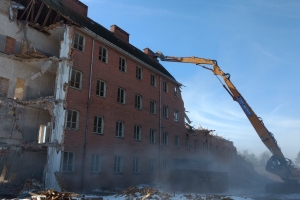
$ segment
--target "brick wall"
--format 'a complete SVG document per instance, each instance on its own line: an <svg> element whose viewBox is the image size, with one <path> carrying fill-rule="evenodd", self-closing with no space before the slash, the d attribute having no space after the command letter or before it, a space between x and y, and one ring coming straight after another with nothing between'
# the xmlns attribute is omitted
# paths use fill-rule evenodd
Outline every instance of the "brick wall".
<svg viewBox="0 0 300 200"><path fill-rule="evenodd" d="M78 130L66 130L65 145L64 151L75 152L75 172L62 174L72 191L80 189L82 166L84 162L84 190L99 189L103 187L125 187L129 185L143 183L150 183L159 179L159 155L161 155L161 160L167 160L171 168L174 159L192 159L199 160L200 156L204 157L206 155L201 151L202 143L205 139L191 135L190 150L186 150L184 144L185 139L188 132L184 125L184 104L178 89L178 98L174 97L174 87L178 87L177 84L152 71L112 48L95 40L94 60L93 63L92 84L90 104L90 112L88 118L88 125L86 126L87 115L87 107L92 46L92 38L83 33L79 33L85 36L85 51L83 52L76 50L73 56L73 68L82 72L82 88L79 90L72 88L69 89L67 100L67 109L77 110L79 113L79 126ZM162 133L169 132L169 145L159 147L160 113L159 109L160 95L160 83L164 80L168 82L168 93L161 91L161 103L169 107L169 119L161 119ZM101 173L94 174L90 172L92 154L102 154ZM104 119L104 134L101 135L93 133L94 120L94 116L102 116ZM102 98L96 95L97 78L106 82L106 97ZM114 174L114 156L123 156L123 174ZM123 121L125 124L125 131L124 138L116 138L116 121ZM126 104L121 104L117 103L117 95L118 87L123 87L126 91ZM99 46L105 47L108 51L108 62L106 63L98 60L99 50ZM141 157L141 173L137 174L133 174L133 157ZM139 124L142 128L142 141L134 141L134 126ZM127 60L127 70L125 73L119 70L119 57L121 56ZM135 94L141 95L143 103L142 110L135 109ZM156 159L156 174L149 174L149 159ZM150 144L150 128L156 129L156 144ZM150 114L150 100L156 101L157 105L156 115ZM138 64L143 70L143 76L142 80L136 79L136 67ZM84 144L86 127L88 129L87 141L85 161L83 161ZM157 83L156 87L150 86L150 74L155 74ZM175 135L180 135L181 148L175 147ZM199 150L194 152L193 145L193 139L199 140ZM174 122L174 116L173 114L175 109L179 111L179 122ZM167 180L169 174L161 174L161 180Z"/></svg>
<svg viewBox="0 0 300 200"><path fill-rule="evenodd" d="M16 45L16 39L8 36L6 38L5 53L12 54L14 53L15 43Z"/></svg>

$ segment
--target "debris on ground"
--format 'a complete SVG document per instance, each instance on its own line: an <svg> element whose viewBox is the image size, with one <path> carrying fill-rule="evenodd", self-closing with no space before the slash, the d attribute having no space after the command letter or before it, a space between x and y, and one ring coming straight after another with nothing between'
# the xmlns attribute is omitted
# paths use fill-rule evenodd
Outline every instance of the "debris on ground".
<svg viewBox="0 0 300 200"><path fill-rule="evenodd" d="M72 199L77 197L82 197L78 194L75 194L71 192L58 192L54 190L45 190L47 191L43 191L36 193L29 192L31 196L31 199L34 200L42 199L49 200L67 200ZM81 199L83 198L79 198Z"/></svg>

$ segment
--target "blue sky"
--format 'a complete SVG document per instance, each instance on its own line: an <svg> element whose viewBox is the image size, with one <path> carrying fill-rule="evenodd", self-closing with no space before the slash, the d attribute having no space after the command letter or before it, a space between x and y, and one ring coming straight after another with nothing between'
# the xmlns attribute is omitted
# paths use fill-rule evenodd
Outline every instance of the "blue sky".
<svg viewBox="0 0 300 200"><path fill-rule="evenodd" d="M277 0L253 0L249 1L231 0L224 1L210 0L192 0L186 1L172 0L153 0L149 1L131 0L81 0L90 7L88 16L108 29L111 25L116 24L130 34L130 43L142 50L147 47L155 52L161 50L165 55L180 56L195 56L205 58L215 59L223 71L231 74L231 80L250 105L257 115L261 117L269 131L273 133L286 157L294 159L300 149L300 47L300 1L296 0L281 1ZM182 87L182 94L186 110L195 127L200 126L215 130L219 135L232 140L239 151L248 150L258 155L267 149L261 141L239 106L227 93L219 82L211 72L200 67L190 64L161 62L184 87Z"/></svg>

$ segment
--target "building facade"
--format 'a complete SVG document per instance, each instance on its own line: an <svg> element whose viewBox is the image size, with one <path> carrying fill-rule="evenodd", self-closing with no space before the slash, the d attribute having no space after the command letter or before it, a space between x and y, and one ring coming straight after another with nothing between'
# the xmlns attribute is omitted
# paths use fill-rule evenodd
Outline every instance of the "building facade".
<svg viewBox="0 0 300 200"><path fill-rule="evenodd" d="M154 53L148 47L141 51L129 43L129 34L116 25L112 25L109 30L87 17L88 6L77 0L42 0L38 1L22 0L14 2L7 0L1 2L0 25L6 29L1 29L0 44L1 73L0 78L1 145L0 170L2 183L28 178L34 172L34 177L43 181L48 188L74 190L88 190L115 187L124 187L134 184L161 182L167 182L171 170L175 168L183 169L226 171L236 156L236 150L232 142L215 136L208 130L194 130L186 126L184 103L182 99L180 84L157 60ZM24 166L31 166L23 170Z"/></svg>

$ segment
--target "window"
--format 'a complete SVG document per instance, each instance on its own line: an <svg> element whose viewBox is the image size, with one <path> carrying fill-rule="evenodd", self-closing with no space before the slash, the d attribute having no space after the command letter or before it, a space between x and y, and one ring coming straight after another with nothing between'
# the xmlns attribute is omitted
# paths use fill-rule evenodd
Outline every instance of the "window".
<svg viewBox="0 0 300 200"><path fill-rule="evenodd" d="M71 79L70 84L70 86L77 89L81 89L82 77L82 73L76 70L72 69Z"/></svg>
<svg viewBox="0 0 300 200"><path fill-rule="evenodd" d="M106 82L105 82L101 80L97 80L97 82L96 95L104 98L106 97Z"/></svg>
<svg viewBox="0 0 300 200"><path fill-rule="evenodd" d="M134 130L134 140L139 141L141 141L141 134L142 134L141 130L141 126L135 125Z"/></svg>
<svg viewBox="0 0 300 200"><path fill-rule="evenodd" d="M18 78L17 79L15 89L14 99L17 99L22 100L24 95L25 85L25 80Z"/></svg>
<svg viewBox="0 0 300 200"><path fill-rule="evenodd" d="M104 124L103 117L97 116L95 116L94 119L94 133L101 134L103 134L103 130Z"/></svg>
<svg viewBox="0 0 300 200"><path fill-rule="evenodd" d="M75 32L74 47L76 49L83 52L84 51L85 41L85 37L80 34L76 32Z"/></svg>
<svg viewBox="0 0 300 200"><path fill-rule="evenodd" d="M208 143L206 142L204 142L202 148L203 148L203 152L206 153L207 153L208 147Z"/></svg>
<svg viewBox="0 0 300 200"><path fill-rule="evenodd" d="M167 174L169 169L168 162L167 160L163 160L163 164L162 162L163 166L163 173L166 174Z"/></svg>
<svg viewBox="0 0 300 200"><path fill-rule="evenodd" d="M175 146L176 148L180 148L180 140L179 136L175 136Z"/></svg>
<svg viewBox="0 0 300 200"><path fill-rule="evenodd" d="M107 49L102 46L100 46L99 49L99 60L105 63L107 63L108 59L108 53Z"/></svg>
<svg viewBox="0 0 300 200"><path fill-rule="evenodd" d="M156 76L153 74L152 73L150 78L151 82L150 80L151 87L152 86L156 87Z"/></svg>
<svg viewBox="0 0 300 200"><path fill-rule="evenodd" d="M163 117L167 119L168 117L168 106L163 106Z"/></svg>
<svg viewBox="0 0 300 200"><path fill-rule="evenodd" d="M124 138L124 122L120 121L117 121L116 124L116 137Z"/></svg>
<svg viewBox="0 0 300 200"><path fill-rule="evenodd" d="M8 97L7 96L9 85L9 79L8 79L1 77L0 78L0 96Z"/></svg>
<svg viewBox="0 0 300 200"><path fill-rule="evenodd" d="M152 114L156 114L156 102L151 100L150 103L150 113Z"/></svg>
<svg viewBox="0 0 300 200"><path fill-rule="evenodd" d="M156 170L156 160L154 159L150 159L149 162L149 173L151 174L155 174Z"/></svg>
<svg viewBox="0 0 300 200"><path fill-rule="evenodd" d="M137 157L136 156L133 160L133 173L140 173L140 167L141 159Z"/></svg>
<svg viewBox="0 0 300 200"><path fill-rule="evenodd" d="M119 57L119 70L125 73L126 71L126 59L125 59L121 57Z"/></svg>
<svg viewBox="0 0 300 200"><path fill-rule="evenodd" d="M77 130L78 128L78 121L79 115L78 111L72 110L68 110L67 113L67 123L66 128L74 130Z"/></svg>
<svg viewBox="0 0 300 200"><path fill-rule="evenodd" d="M125 104L126 92L124 89L120 88L118 88L118 98L117 99L118 103Z"/></svg>
<svg viewBox="0 0 300 200"><path fill-rule="evenodd" d="M174 112L174 120L175 122L179 122L179 112L180 111L176 110Z"/></svg>
<svg viewBox="0 0 300 200"><path fill-rule="evenodd" d="M101 159L102 159L101 155L97 154L92 154L91 165L91 172L94 173L100 173L101 171Z"/></svg>
<svg viewBox="0 0 300 200"><path fill-rule="evenodd" d="M169 137L168 133L163 133L163 145L168 146L169 142Z"/></svg>
<svg viewBox="0 0 300 200"><path fill-rule="evenodd" d="M114 173L122 173L123 161L123 157L119 156L115 156L114 167Z"/></svg>
<svg viewBox="0 0 300 200"><path fill-rule="evenodd" d="M39 143L45 143L49 141L49 128L45 125L40 125L39 131L38 142Z"/></svg>
<svg viewBox="0 0 300 200"><path fill-rule="evenodd" d="M198 151L198 140L195 140L194 143L194 150L197 151Z"/></svg>
<svg viewBox="0 0 300 200"><path fill-rule="evenodd" d="M62 172L73 172L74 170L74 161L75 153L71 152L63 152L63 158L62 156L63 161L62 162L62 166L61 168Z"/></svg>
<svg viewBox="0 0 300 200"><path fill-rule="evenodd" d="M186 138L185 143L185 149L188 150L190 149L190 142L189 138Z"/></svg>
<svg viewBox="0 0 300 200"><path fill-rule="evenodd" d="M168 83L165 81L163 81L163 91L167 93L168 91Z"/></svg>
<svg viewBox="0 0 300 200"><path fill-rule="evenodd" d="M212 153L213 153L213 144L210 144L209 152Z"/></svg>
<svg viewBox="0 0 300 200"><path fill-rule="evenodd" d="M178 88L176 87L174 87L174 97L176 97L177 99L178 95Z"/></svg>
<svg viewBox="0 0 300 200"><path fill-rule="evenodd" d="M136 94L135 97L135 108L141 110L142 108L142 96Z"/></svg>
<svg viewBox="0 0 300 200"><path fill-rule="evenodd" d="M220 155L220 150L219 146L216 146L216 154L219 155Z"/></svg>
<svg viewBox="0 0 300 200"><path fill-rule="evenodd" d="M136 66L136 77L138 80L142 80L142 68L138 66Z"/></svg>
<svg viewBox="0 0 300 200"><path fill-rule="evenodd" d="M155 144L156 142L156 130L154 129L150 129L150 143Z"/></svg>

